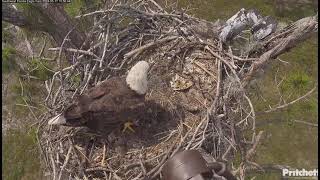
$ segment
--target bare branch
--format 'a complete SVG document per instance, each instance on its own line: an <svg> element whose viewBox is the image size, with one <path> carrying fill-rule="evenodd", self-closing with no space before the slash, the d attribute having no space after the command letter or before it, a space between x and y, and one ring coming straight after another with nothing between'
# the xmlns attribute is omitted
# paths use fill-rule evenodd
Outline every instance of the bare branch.
<svg viewBox="0 0 320 180"><path fill-rule="evenodd" d="M314 88L309 91L304 95L288 103L272 108L268 109L270 110L263 111L267 113L276 111L277 110L282 109L288 107L288 106L293 104L307 97L312 94L314 90L316 90L317 87L315 86Z"/></svg>

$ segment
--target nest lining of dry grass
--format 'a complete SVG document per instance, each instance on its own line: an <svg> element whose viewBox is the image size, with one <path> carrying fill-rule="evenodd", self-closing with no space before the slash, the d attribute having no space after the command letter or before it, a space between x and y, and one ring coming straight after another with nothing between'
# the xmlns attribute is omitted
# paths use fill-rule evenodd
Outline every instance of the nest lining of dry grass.
<svg viewBox="0 0 320 180"><path fill-rule="evenodd" d="M255 113L252 103L246 95L243 82L250 73L258 58L250 57L246 54L235 54L231 48L226 48L222 42L213 34L204 37L202 31L197 31L195 27L203 28L208 26L208 22L193 17L185 13L173 11L168 13L156 3L151 0L125 4L118 2L109 4L104 10L91 13L77 17L95 16L95 24L89 33L88 38L89 49L66 49L62 47L48 49L58 52L61 59L62 49L73 54L73 65L61 69L55 73L51 80L45 82L48 94L45 100L48 112L40 118L39 131L41 135L39 140L44 163L50 172L52 179L157 179L161 177L161 168L165 161L179 151L186 149L197 149L209 156L213 162L217 160L228 162L232 162L238 152L241 158L241 164L233 167L234 172L244 177L245 169L254 153L263 132L257 133L255 129ZM52 116L61 111L78 95L82 93L87 89L108 78L115 76L124 76L129 68L139 60L146 60L152 65L149 74L150 88L146 96L147 100L151 102L149 115L139 123L135 133L126 133L116 130L106 139L83 128L72 128L47 126L47 120ZM243 134L244 129L249 131L251 135L248 141ZM178 77L184 81L173 82L174 77ZM122 142L125 140L126 148L115 142ZM218 24L210 23L210 27L214 27Z"/></svg>

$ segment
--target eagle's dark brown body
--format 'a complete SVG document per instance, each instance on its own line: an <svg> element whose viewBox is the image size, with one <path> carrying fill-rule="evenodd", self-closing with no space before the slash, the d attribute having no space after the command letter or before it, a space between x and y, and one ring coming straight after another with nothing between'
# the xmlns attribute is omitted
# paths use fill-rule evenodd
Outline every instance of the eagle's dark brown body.
<svg viewBox="0 0 320 180"><path fill-rule="evenodd" d="M137 120L142 112L145 105L145 100L144 95L137 94L136 92L130 89L126 83L125 78L114 77L109 79L94 87L90 89L85 93L76 99L75 103L74 103L66 109L62 115L66 118L66 126L86 126L92 130L104 134L108 134L116 128L120 127L124 123L129 120Z"/></svg>

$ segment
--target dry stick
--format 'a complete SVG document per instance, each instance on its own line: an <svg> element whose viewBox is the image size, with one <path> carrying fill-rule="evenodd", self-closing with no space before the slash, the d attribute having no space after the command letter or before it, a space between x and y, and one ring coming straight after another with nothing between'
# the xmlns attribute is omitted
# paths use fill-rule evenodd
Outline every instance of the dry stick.
<svg viewBox="0 0 320 180"><path fill-rule="evenodd" d="M109 164L110 163L106 163L108 168L112 171L109 171L113 173L113 177L118 180L122 180L123 179L119 177Z"/></svg>
<svg viewBox="0 0 320 180"><path fill-rule="evenodd" d="M82 155L89 163L90 161L89 157L86 156L85 153L84 154L81 150L81 147L80 147L76 145L74 145L75 149L79 152L80 152L81 156Z"/></svg>
<svg viewBox="0 0 320 180"><path fill-rule="evenodd" d="M280 96L278 105L279 103L280 105L283 100L286 104L285 100L284 100L279 88L280 84L284 81L285 78L282 78L282 79L278 84L277 79L277 74L279 70L279 68L278 68L275 74L274 79L274 83L276 84L276 88L279 96Z"/></svg>
<svg viewBox="0 0 320 180"><path fill-rule="evenodd" d="M153 0L148 0L151 2L161 11L167 12L160 6L160 5Z"/></svg>
<svg viewBox="0 0 320 180"><path fill-rule="evenodd" d="M246 58L244 59L240 57L233 55L229 53L224 53L231 58L232 58L239 61L246 61L250 62L259 60L259 58Z"/></svg>
<svg viewBox="0 0 320 180"><path fill-rule="evenodd" d="M168 159L166 158L170 157L170 152L172 151L176 151L174 150L173 150L176 145L176 143L174 143L169 149L166 153L165 156L161 159L160 163L157 163L159 164L147 173L146 177L149 177L152 173L153 175L151 179L157 175L159 172L160 174L159 168L160 170L163 164ZM181 142L180 140L180 143L176 149L180 148ZM190 130L185 134L187 135L190 131ZM173 154L176 152L171 153ZM183 138L184 139L186 136Z"/></svg>
<svg viewBox="0 0 320 180"><path fill-rule="evenodd" d="M45 100L46 104L47 103L50 97L53 90L53 86L55 78L55 75L57 74L54 74L51 80L51 81L48 94ZM50 79L46 81L46 82L50 81Z"/></svg>
<svg viewBox="0 0 320 180"><path fill-rule="evenodd" d="M221 63L219 60L217 66L218 67L217 70L218 71L217 82L216 92L214 100L210 108L207 112L207 117L209 120L209 116L212 114L215 114L216 112L217 105L219 97L220 97L221 83L222 79L221 81Z"/></svg>
<svg viewBox="0 0 320 180"><path fill-rule="evenodd" d="M296 122L304 124L315 127L318 127L318 124L308 122L299 120L294 120L294 122Z"/></svg>
<svg viewBox="0 0 320 180"><path fill-rule="evenodd" d="M235 145L233 145L232 141L228 139L228 138L224 136L224 139L232 146L235 151L236 149Z"/></svg>
<svg viewBox="0 0 320 180"><path fill-rule="evenodd" d="M46 46L47 42L47 36L45 36L44 43L40 52L38 56L40 59L42 55Z"/></svg>
<svg viewBox="0 0 320 180"><path fill-rule="evenodd" d="M34 55L33 50L31 44L28 39L25 33L23 33L25 37L25 42L28 50L32 59L34 58Z"/></svg>
<svg viewBox="0 0 320 180"><path fill-rule="evenodd" d="M105 167L94 167L90 168L88 168L84 171L86 172L99 171L111 172L111 170Z"/></svg>
<svg viewBox="0 0 320 180"><path fill-rule="evenodd" d="M184 22L179 19L180 17L181 19L181 15L174 14L170 14L166 11L157 3L153 0L148 0L151 2L161 11L165 12L163 13L154 13L151 15L156 16L164 16L173 17L174 19L175 20L180 23L182 23Z"/></svg>
<svg viewBox="0 0 320 180"><path fill-rule="evenodd" d="M182 145L185 140L188 136L191 131L190 129L180 141L179 144L173 152L172 151L171 157L175 155ZM162 167L167 157L163 158L162 160L157 167L152 170L154 170L158 168L158 170L152 175L151 179L155 178L161 171L162 169ZM169 150L167 155L171 152ZM149 173L152 174L150 170L150 172L146 175L150 174ZM176 145L171 146L173 147Z"/></svg>
<svg viewBox="0 0 320 180"><path fill-rule="evenodd" d="M39 61L42 66L47 70L51 72L55 72L55 71L49 68L45 65L44 65L42 61ZM42 57L42 59L43 59L43 58Z"/></svg>
<svg viewBox="0 0 320 180"><path fill-rule="evenodd" d="M58 57L58 67L60 71L61 68L61 60L62 50L65 43L67 39L67 38L71 32L75 29L75 27L73 28L68 32L64 38L62 43L61 44Z"/></svg>
<svg viewBox="0 0 320 180"><path fill-rule="evenodd" d="M234 63L234 58L231 46L229 46L229 50L228 50L231 55L230 59L231 57L231 61L230 62L232 66L236 69L238 69L238 68Z"/></svg>
<svg viewBox="0 0 320 180"><path fill-rule="evenodd" d="M207 119L207 116L203 118L196 128L191 139L188 144L186 148L185 147L185 151L186 149L187 151L193 142L197 134L197 133L205 120Z"/></svg>
<svg viewBox="0 0 320 180"><path fill-rule="evenodd" d="M251 159L251 158L254 154L256 151L257 146L260 141L261 138L264 131L259 131L258 135L257 135L254 143L251 149L249 149L247 153L245 158L246 160L246 161L250 159Z"/></svg>
<svg viewBox="0 0 320 180"><path fill-rule="evenodd" d="M74 64L61 70L61 72L70 71L74 70L75 68L81 64L81 62L79 61ZM59 75L60 71L59 71L55 72L55 74L53 75L53 79L58 73ZM79 56L78 60L80 58Z"/></svg>
<svg viewBox="0 0 320 180"><path fill-rule="evenodd" d="M216 77L216 76L209 71L209 70L202 66L199 62L193 61L192 62L202 69L214 78L215 81Z"/></svg>
<svg viewBox="0 0 320 180"><path fill-rule="evenodd" d="M241 125L243 122L246 122L247 125L247 121L252 112L252 110L246 115L247 116L235 124L237 126ZM242 116L241 115L241 117L242 117Z"/></svg>
<svg viewBox="0 0 320 180"><path fill-rule="evenodd" d="M93 53L89 51L82 50L71 48L62 48L65 49L67 51L71 52L78 53L86 55L92 56L98 59L99 59L99 57ZM60 51L61 48L59 47L55 48L50 48L47 50L52 51Z"/></svg>
<svg viewBox="0 0 320 180"><path fill-rule="evenodd" d="M24 89L20 78L19 77L19 82L21 89L21 97L25 96L24 95Z"/></svg>
<svg viewBox="0 0 320 180"><path fill-rule="evenodd" d="M51 152L50 155L50 159L52 164L53 172L53 180L57 179L56 178L56 170L55 163Z"/></svg>
<svg viewBox="0 0 320 180"><path fill-rule="evenodd" d="M250 115L251 113L252 115L253 122L252 129L254 132L255 128L255 113L254 108L250 99L251 98L248 98L246 94L242 95L245 97L248 102L251 109Z"/></svg>
<svg viewBox="0 0 320 180"><path fill-rule="evenodd" d="M35 119L39 122L39 119L38 118L30 107L26 100L24 99L26 98L22 98L24 101L29 110Z"/></svg>
<svg viewBox="0 0 320 180"><path fill-rule="evenodd" d="M104 170L103 172L106 180L110 179L110 175L109 174L109 179L107 174Z"/></svg>
<svg viewBox="0 0 320 180"><path fill-rule="evenodd" d="M124 58L127 59L135 55L136 56L142 52L143 51L153 46L161 44L174 39L179 38L176 36L170 36L153 42L151 42L140 47L129 52L124 55Z"/></svg>
<svg viewBox="0 0 320 180"><path fill-rule="evenodd" d="M59 176L58 180L60 180L62 175L62 173L67 164L69 160L72 148L71 146L70 146L67 153L65 160L62 167L61 168L60 172L58 178Z"/></svg>
<svg viewBox="0 0 320 180"><path fill-rule="evenodd" d="M55 95L54 96L52 103L53 104L55 104L56 100L57 100L58 96L61 92L62 88L62 86L60 86L57 91Z"/></svg>
<svg viewBox="0 0 320 180"><path fill-rule="evenodd" d="M282 36L286 36L288 34L293 32L293 29L289 29L285 31L278 34L274 36L264 43L265 44L267 45L268 44L277 38L281 37Z"/></svg>
<svg viewBox="0 0 320 180"><path fill-rule="evenodd" d="M85 17L90 16L97 14L101 14L109 12L118 12L118 11L110 9L106 10L95 11L90 13L89 13L81 15L75 16L76 19Z"/></svg>
<svg viewBox="0 0 320 180"><path fill-rule="evenodd" d="M259 60L254 62L251 66L248 73L247 72L245 76L243 79L243 86L247 86L249 82L257 71L263 67L268 61L273 59L285 52L294 47L299 43L308 38L314 33L317 31L318 27L317 17L315 16L311 16L313 17L309 17L301 19L297 21L292 25L288 27L293 30L292 31L287 37L277 40L275 40L274 45L271 46L268 50L268 51L263 53L259 58Z"/></svg>
<svg viewBox="0 0 320 180"><path fill-rule="evenodd" d="M209 119L206 118L206 125L204 129L201 131L203 131L202 135L202 139L195 145L192 147L191 148L191 149L195 149L199 147L201 147L202 144L204 140L206 140L205 134L207 131L207 130L209 123Z"/></svg>
<svg viewBox="0 0 320 180"><path fill-rule="evenodd" d="M139 161L142 171L142 175L145 176L147 174L146 169L143 164L143 163L141 159L139 159Z"/></svg>
<svg viewBox="0 0 320 180"><path fill-rule="evenodd" d="M78 154L75 150L76 149L70 137L71 136L67 136L70 146L71 146L74 153L76 157L76 159L78 163L79 166L82 166L82 164L79 159L80 159L79 155ZM85 176L85 175L82 168L84 167L80 167L80 169L84 176ZM77 150L79 151L78 148Z"/></svg>
<svg viewBox="0 0 320 180"><path fill-rule="evenodd" d="M48 168L49 166L49 164L47 154L45 153L45 149L44 151L42 144L41 146L40 136L39 134L40 132L40 128L42 124L42 121L43 123L46 119L47 118L42 118L42 120L38 125L36 132L36 136L37 144L38 145L40 150L41 150L41 154L39 155L44 155L44 159L47 166Z"/></svg>
<svg viewBox="0 0 320 180"><path fill-rule="evenodd" d="M162 159L159 164L146 174L146 177L150 176L152 174L158 169L162 166L162 164L166 161L169 156L170 153L174 148L176 144L173 144L167 152L167 153Z"/></svg>
<svg viewBox="0 0 320 180"><path fill-rule="evenodd" d="M167 137L165 136L159 139L159 140L161 140L162 142L165 142L168 141L175 133L177 133L177 130L172 130L169 135L167 135ZM163 139L164 139L164 140ZM162 140L163 140L163 141Z"/></svg>
<svg viewBox="0 0 320 180"><path fill-rule="evenodd" d="M90 72L88 76L87 81L80 93L81 94L84 92L88 85L92 77L94 71L96 70L97 66L97 61L94 66Z"/></svg>
<svg viewBox="0 0 320 180"><path fill-rule="evenodd" d="M212 115L216 115L217 108L218 102L219 104L218 100L220 96L221 84L221 61L218 61L217 67L218 72L216 92L214 100L209 110L207 110L207 118L209 121L209 116ZM217 131L219 135L220 136L222 133L221 124L221 120L222 119L218 118L218 127L219 125L218 129L220 129ZM219 141L218 143L220 144L220 139L219 137ZM212 49L207 48L210 50Z"/></svg>
<svg viewBox="0 0 320 180"><path fill-rule="evenodd" d="M213 55L219 59L227 65L235 77L240 86L241 90L245 89L243 87L245 86L241 83L240 79L237 74L234 68L220 56L216 53L211 50L212 49L208 47L210 46L206 46L205 49L206 49ZM242 92L244 97L247 97L248 102L251 103L250 108L251 106L251 111L254 110L252 104L250 100L246 95L244 92ZM254 118L253 120L253 124L255 124Z"/></svg>
<svg viewBox="0 0 320 180"><path fill-rule="evenodd" d="M230 151L232 147L231 143L225 152L222 156L222 160L226 160L227 161L226 157Z"/></svg>
<svg viewBox="0 0 320 180"><path fill-rule="evenodd" d="M272 108L268 110L264 111L264 112L268 113L271 112L284 108L297 102L303 99L312 94L313 91L316 90L317 86L316 86L304 95L290 102L274 108Z"/></svg>
<svg viewBox="0 0 320 180"><path fill-rule="evenodd" d="M103 52L100 62L99 67L102 68L102 65L106 54L106 50L108 42L110 29L110 24L108 24L107 29L107 34L105 35L104 42L105 40Z"/></svg>
<svg viewBox="0 0 320 180"><path fill-rule="evenodd" d="M140 172L136 177L131 180L139 180L142 175L142 172ZM142 178L142 180L143 180L143 179Z"/></svg>
<svg viewBox="0 0 320 180"><path fill-rule="evenodd" d="M236 66L231 64L228 62L218 54L215 52L207 45L205 48L207 50L214 56L216 57L229 67L231 71L235 74L236 74L235 69L236 68L237 68Z"/></svg>
<svg viewBox="0 0 320 180"><path fill-rule="evenodd" d="M105 161L104 163L106 151L106 146L104 143L103 148L103 154L101 162L101 166L105 166ZM90 155L89 153L89 157L90 159ZM91 152L90 151L90 153L91 153Z"/></svg>
<svg viewBox="0 0 320 180"><path fill-rule="evenodd" d="M140 165L140 162L136 162L131 164L130 164L125 167L124 169L127 171L130 169L131 169ZM145 163L150 162L155 159L159 158L167 153L165 152L161 153L161 154L151 158L144 161L142 162Z"/></svg>

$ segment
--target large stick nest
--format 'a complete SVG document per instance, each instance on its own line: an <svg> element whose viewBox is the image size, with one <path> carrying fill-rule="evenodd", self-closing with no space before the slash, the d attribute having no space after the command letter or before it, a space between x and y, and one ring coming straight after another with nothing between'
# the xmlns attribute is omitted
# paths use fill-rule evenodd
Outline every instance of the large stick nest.
<svg viewBox="0 0 320 180"><path fill-rule="evenodd" d="M48 93L46 104L49 109L40 126L40 144L44 161L53 179L146 179L160 178L162 166L166 160L180 150L189 149L198 149L206 155L208 161L218 161L233 162L236 154L240 156L242 163L232 167L243 178L247 163L251 158L262 133L255 133L255 113L252 105L243 88L245 82L252 73L259 59L257 53L239 51L235 48L231 48L222 43L215 32L221 30L219 23L211 23L197 19L185 13L173 11L169 13L154 2L140 1L132 4L110 4L103 10L94 12L78 17L94 16L94 24L83 47L90 47L82 50L58 48L50 48L59 52L59 59L63 49L73 54L72 65L56 72L50 81L46 81L46 86ZM149 81L150 87L146 97L151 106L145 118L136 123L135 133L123 133L117 129L106 139L83 128L76 128L49 126L46 123L49 118L62 111L77 96L89 88L104 80L114 76L125 76L128 69L139 60L144 60L150 63ZM268 45L289 36L285 34L270 41ZM242 134L245 129L247 134L250 140L246 140ZM274 58L271 54L268 58Z"/></svg>

